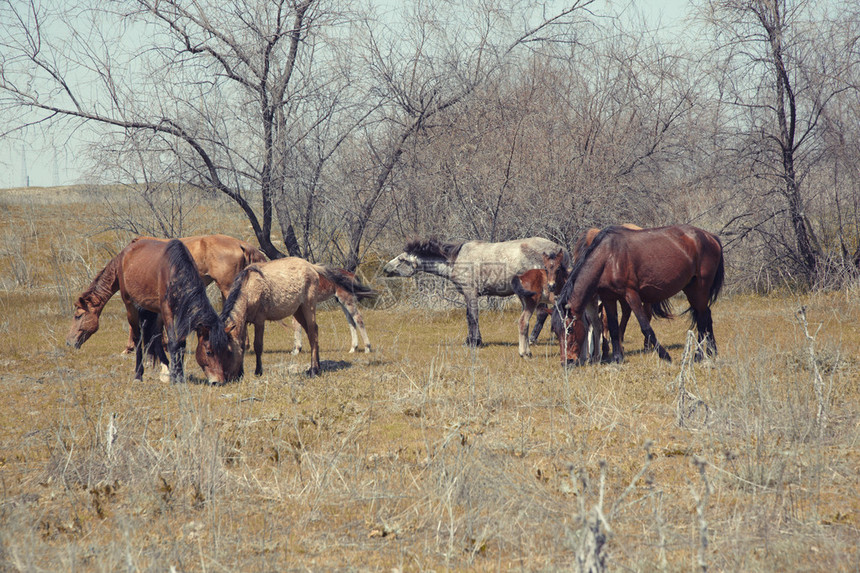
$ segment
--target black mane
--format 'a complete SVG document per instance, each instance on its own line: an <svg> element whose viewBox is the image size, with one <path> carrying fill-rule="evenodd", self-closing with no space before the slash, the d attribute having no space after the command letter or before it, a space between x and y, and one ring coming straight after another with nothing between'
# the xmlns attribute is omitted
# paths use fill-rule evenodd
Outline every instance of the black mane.
<svg viewBox="0 0 860 573"><path fill-rule="evenodd" d="M425 240L412 240L407 245L405 251L409 254L422 257L442 259L451 262L455 261L464 243L465 242L447 242L441 241L434 236Z"/></svg>
<svg viewBox="0 0 860 573"><path fill-rule="evenodd" d="M209 338L213 351L220 353L228 348L228 339L224 329L223 322L213 308L206 294L205 286L199 274L197 267L186 246L178 238L168 242L165 253L170 269L167 292L168 304L174 313L173 328L178 339L184 339L191 331L206 328L209 332Z"/></svg>
<svg viewBox="0 0 860 573"><path fill-rule="evenodd" d="M588 247L578 255L570 271L568 278L558 296L558 304L565 306L573 291L576 280L593 252L603 241L608 236L616 234L624 227L616 226L610 226L601 230Z"/></svg>

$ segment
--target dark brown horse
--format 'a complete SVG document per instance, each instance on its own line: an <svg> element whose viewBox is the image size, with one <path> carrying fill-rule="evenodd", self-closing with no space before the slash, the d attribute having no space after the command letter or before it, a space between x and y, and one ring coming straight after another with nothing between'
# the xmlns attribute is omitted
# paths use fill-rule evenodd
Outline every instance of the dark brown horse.
<svg viewBox="0 0 860 573"><path fill-rule="evenodd" d="M224 235L204 235L184 238L180 239L190 252L205 286L215 282L222 295L222 300L226 299L236 275L249 264L266 260L265 255L258 249L246 242ZM119 289L119 284L115 274L115 268L109 263L94 279L86 290L76 300L73 320L66 342L78 348L98 330L100 314L109 300ZM133 352L135 345L131 332L125 352ZM167 243L167 239L146 238L149 240Z"/></svg>
<svg viewBox="0 0 860 573"><path fill-rule="evenodd" d="M643 303L643 309L650 320L654 316L669 319L673 318L671 306L668 300L653 304ZM608 326L608 321L604 301L599 301L598 306L598 312L603 323L602 357L607 358L610 353L610 336ZM574 260L591 244L601 230L597 228L590 228L581 235L574 247L572 256ZM625 334L631 313L631 309L624 299L618 301L621 308L621 316L619 326L619 339L623 349ZM640 231L644 229L634 224L625 223L620 226L631 231Z"/></svg>
<svg viewBox="0 0 860 573"><path fill-rule="evenodd" d="M635 231L616 226L602 230L576 260L566 283L559 294L552 320L553 330L559 338L563 364L581 362L580 349L585 339L588 325L583 313L587 305L597 295L604 302L612 344L613 360L619 362L624 359L620 341L616 302L624 300L639 322L647 348L656 350L662 359L671 360L670 356L658 342L643 304L656 304L683 290L689 302L692 321L697 327L700 346L704 345L708 354L717 354L710 308L721 290L724 278L724 264L721 244L717 236L688 224ZM700 349L695 358L702 358Z"/></svg>
<svg viewBox="0 0 860 573"><path fill-rule="evenodd" d="M225 373L225 366L231 363L237 349L228 336L223 322L210 304L196 266L187 248L180 240L165 241L143 238L133 241L114 258L115 274L135 343L135 380L141 380L143 373L143 351L165 364L167 360L162 345L162 323L167 335L168 350L170 355L170 381L184 382L184 356L187 336L194 330L198 336L196 359L211 383L223 383L230 378Z"/></svg>

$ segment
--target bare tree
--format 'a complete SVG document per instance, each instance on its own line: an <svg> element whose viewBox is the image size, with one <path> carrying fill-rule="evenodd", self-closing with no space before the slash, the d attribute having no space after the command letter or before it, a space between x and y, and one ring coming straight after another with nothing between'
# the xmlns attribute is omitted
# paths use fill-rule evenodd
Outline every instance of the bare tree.
<svg viewBox="0 0 860 573"><path fill-rule="evenodd" d="M295 95L291 91L294 70L317 25L329 25L334 16L324 12L318 0L244 1L228 5L181 2L177 0L132 0L64 10L37 3L3 2L3 56L0 82L3 110L26 111L35 123L65 118L113 127L129 138L144 130L174 139L190 184L224 193L240 208L251 225L263 251L272 258L283 256L272 240L274 201L285 183L284 142L290 119L286 112ZM300 248L289 224L284 234L286 252L299 255Z"/></svg>
<svg viewBox="0 0 860 573"><path fill-rule="evenodd" d="M223 194L242 210L265 253L275 259L283 254L273 241L273 223L279 223L286 253L313 257L315 248L331 252L342 249L345 266L353 268L381 226L372 227L377 208L408 141L418 132L432 128L431 118L466 99L498 66L500 51L541 39L540 31L563 35L572 14L593 0L576 0L549 17L549 4L521 6L514 0L502 9L479 2L418 2L408 6L406 21L420 42L394 25L379 28L362 13L333 9L323 0L242 0L231 4L169 0L129 0L73 6L2 1L0 108L33 123L49 123L63 120L98 124L130 139L150 132L170 141L188 184ZM341 207L341 231L316 242L309 236L322 230L327 209ZM524 14L521 29L512 33L513 16ZM350 168L348 160L364 158L366 169ZM452 23L461 31L450 35ZM338 180L337 175L361 175Z"/></svg>
<svg viewBox="0 0 860 573"><path fill-rule="evenodd" d="M717 44L713 57L717 63L720 100L734 108L735 113L723 118L737 133L734 164L743 164L755 180L760 181L758 197L747 199L748 208L730 221L729 230L744 235L752 232L766 235L769 246L781 245L798 272L808 280L815 278L823 253L809 216L810 197L804 190L804 180L821 159L820 146L825 111L837 95L850 88L838 80L855 62L817 59L817 45L834 41L829 24L820 5L806 0L712 0L706 5L705 16L715 32Z"/></svg>

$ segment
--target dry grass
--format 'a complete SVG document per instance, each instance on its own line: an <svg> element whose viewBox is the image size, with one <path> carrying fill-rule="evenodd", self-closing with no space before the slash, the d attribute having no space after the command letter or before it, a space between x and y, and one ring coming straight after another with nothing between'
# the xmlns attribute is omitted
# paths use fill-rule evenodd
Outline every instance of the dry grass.
<svg viewBox="0 0 860 573"><path fill-rule="evenodd" d="M857 291L769 298L734 295L717 302L714 319L721 356L715 363L681 368L687 321L657 322L655 330L676 361L667 365L640 351L642 336L630 329L626 364L561 370L556 345L543 336L529 361L517 357L515 310L483 312L481 322L486 348L465 349L463 311L428 311L402 307L363 311L375 353L350 355L348 329L338 308L320 312L322 376L310 379L293 372L308 367L308 355L290 356L291 334L276 324L268 327L264 376L221 387L205 386L192 356L186 361L191 383L174 386L159 382L156 371L148 370L143 384L131 384L133 361L120 355L127 333L120 301L109 303L100 330L79 352L64 347L71 299L126 238L75 229L66 208L36 203L5 205L0 234L20 241L4 244L0 265L0 445L0 570L43 570L264 571L294 569L574 569L595 507L602 506L605 561L612 569L687 571L701 566L728 571L857 570L860 511L860 420L857 411L860 372ZM706 403L678 425L677 382ZM816 368L824 385L824 425L817 423ZM814 342L807 341L794 313L805 304ZM704 552L696 500L700 499L707 543ZM210 230L243 233L236 222ZM705 483L693 461L704 460Z"/></svg>

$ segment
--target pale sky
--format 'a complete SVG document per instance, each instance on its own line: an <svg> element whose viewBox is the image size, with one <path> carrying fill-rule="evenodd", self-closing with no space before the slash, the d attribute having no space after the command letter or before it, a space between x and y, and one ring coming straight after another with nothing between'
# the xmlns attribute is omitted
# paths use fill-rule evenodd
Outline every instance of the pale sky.
<svg viewBox="0 0 860 573"><path fill-rule="evenodd" d="M28 131L23 138L19 137L13 139L7 138L0 140L0 188L31 186L51 186L84 183L86 165L80 159L81 140L85 139L86 133L56 135L47 138L42 129L37 127ZM655 25L661 23L663 27L674 27L674 22L680 22L691 0L604 0L612 12L621 10L628 6L635 6L649 15Z"/></svg>

